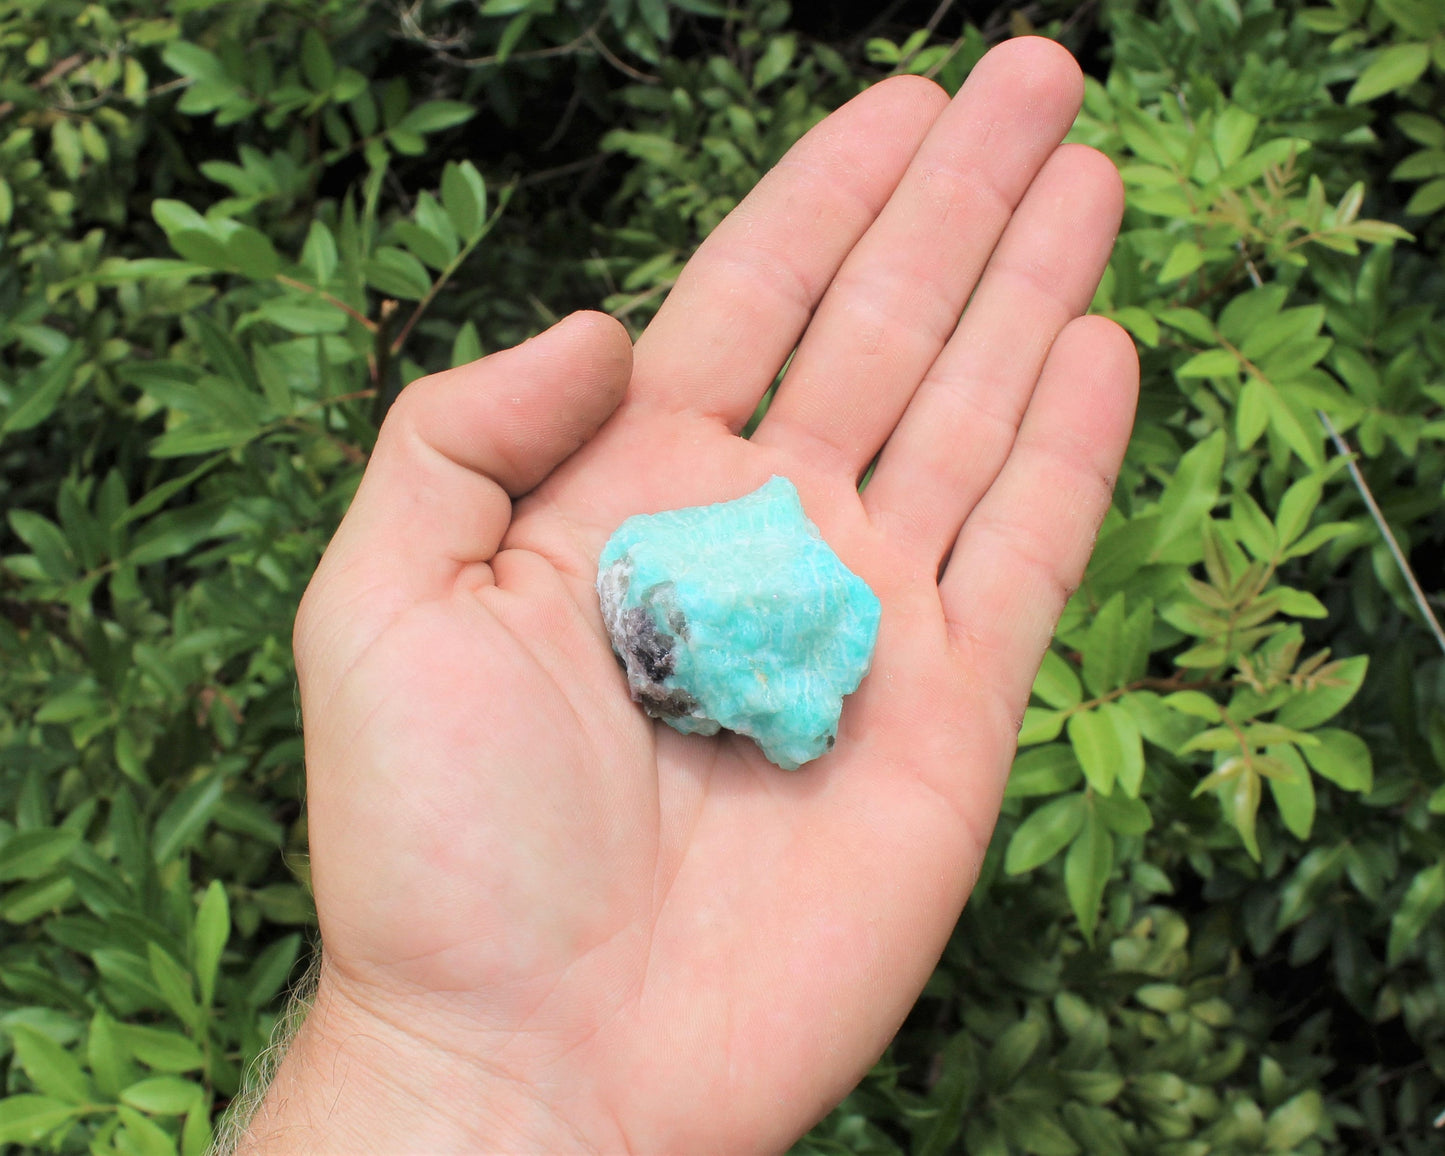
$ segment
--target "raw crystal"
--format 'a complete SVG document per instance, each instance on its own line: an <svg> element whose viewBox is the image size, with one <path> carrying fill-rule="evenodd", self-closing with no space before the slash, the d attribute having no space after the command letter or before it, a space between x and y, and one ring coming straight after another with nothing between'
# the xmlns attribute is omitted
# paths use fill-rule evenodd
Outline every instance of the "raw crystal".
<svg viewBox="0 0 1445 1156"><path fill-rule="evenodd" d="M865 582L845 567L805 514L795 486L777 475L753 493L733 501L629 518L613 535L601 554L597 585L604 619L615 649L626 670L632 695L648 712L683 733L714 734L722 727L753 737L771 762L791 770L833 748L843 696L855 690L869 669L880 618L880 602Z"/></svg>

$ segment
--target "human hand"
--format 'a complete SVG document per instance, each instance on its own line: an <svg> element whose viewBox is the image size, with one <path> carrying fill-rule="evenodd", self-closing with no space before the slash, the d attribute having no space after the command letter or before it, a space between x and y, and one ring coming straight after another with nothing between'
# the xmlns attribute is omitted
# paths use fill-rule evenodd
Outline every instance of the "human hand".
<svg viewBox="0 0 1445 1156"><path fill-rule="evenodd" d="M326 955L316 1004L252 1128L246 1151L752 1151L783 1149L861 1078L897 1029L937 959L976 876L995 819L1032 680L1064 601L1081 574L1128 436L1138 375L1132 344L1115 325L1081 315L1105 266L1122 208L1119 180L1105 157L1061 142L1082 98L1078 68L1057 44L1020 38L991 52L952 103L929 81L902 77L877 85L812 131L703 245L633 352L616 322L577 314L528 344L408 387L388 419L357 497L303 601L296 637L306 733L313 879ZM747 739L680 737L632 704L602 626L592 582L602 543L627 515L740 497L776 473L792 478L828 543L879 594L884 612L871 674L846 704L835 751L795 773L779 772ZM737 434L793 348L797 350L772 408L751 441ZM881 449L875 475L860 496L857 480Z"/></svg>

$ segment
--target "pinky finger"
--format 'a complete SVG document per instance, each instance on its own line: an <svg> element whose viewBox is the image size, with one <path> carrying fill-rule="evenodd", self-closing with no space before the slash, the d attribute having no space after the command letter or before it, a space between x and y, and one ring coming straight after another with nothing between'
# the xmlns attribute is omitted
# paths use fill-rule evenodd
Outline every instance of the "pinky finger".
<svg viewBox="0 0 1445 1156"><path fill-rule="evenodd" d="M1083 574L1130 435L1138 390L1138 361L1131 339L1114 322L1085 316L1069 324L1055 340L1007 461L962 527L939 587L951 639L971 668L998 671L1000 701L1018 718L1063 606Z"/></svg>

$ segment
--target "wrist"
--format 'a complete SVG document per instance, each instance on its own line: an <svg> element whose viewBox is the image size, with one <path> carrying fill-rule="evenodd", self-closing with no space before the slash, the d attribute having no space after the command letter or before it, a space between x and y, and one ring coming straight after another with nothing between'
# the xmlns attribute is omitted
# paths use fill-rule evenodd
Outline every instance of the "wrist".
<svg viewBox="0 0 1445 1156"><path fill-rule="evenodd" d="M381 1008L376 998L364 998L323 973L313 1004L288 1048L237 1150L237 1156L277 1156L284 1153L384 1153L388 1154L614 1152L627 1147L620 1137L600 1137L567 1121L534 1087L488 1062L485 1056L465 1053L426 1030L427 1015L400 1002ZM493 1055L503 1050L502 1041L494 1041Z"/></svg>

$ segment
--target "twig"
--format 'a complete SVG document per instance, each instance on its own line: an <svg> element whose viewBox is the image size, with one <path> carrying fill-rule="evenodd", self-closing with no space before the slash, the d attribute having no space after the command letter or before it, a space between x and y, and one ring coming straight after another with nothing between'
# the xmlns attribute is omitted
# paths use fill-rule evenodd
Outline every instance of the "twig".
<svg viewBox="0 0 1445 1156"><path fill-rule="evenodd" d="M30 86L31 90L37 92L62 78L85 62L84 56L77 52L57 62ZM16 108L14 102L8 100L0 104L0 117L7 115Z"/></svg>
<svg viewBox="0 0 1445 1156"><path fill-rule="evenodd" d="M275 278L278 283L316 295L324 301L343 311L373 334L377 328L376 323L350 305L326 291L294 278L278 273Z"/></svg>
<svg viewBox="0 0 1445 1156"><path fill-rule="evenodd" d="M1445 654L1445 633L1434 613L1409 563L1356 463L1355 455L1334 426L1327 414L1322 410L1316 410L1317 416L1324 427L1337 452L1345 461L1352 479L1410 590L1414 600L1441 649Z"/></svg>
<svg viewBox="0 0 1445 1156"><path fill-rule="evenodd" d="M609 63L620 72L641 83L652 84L658 83L660 78L642 72L625 63L612 52L593 28L588 30L587 37L598 53Z"/></svg>

